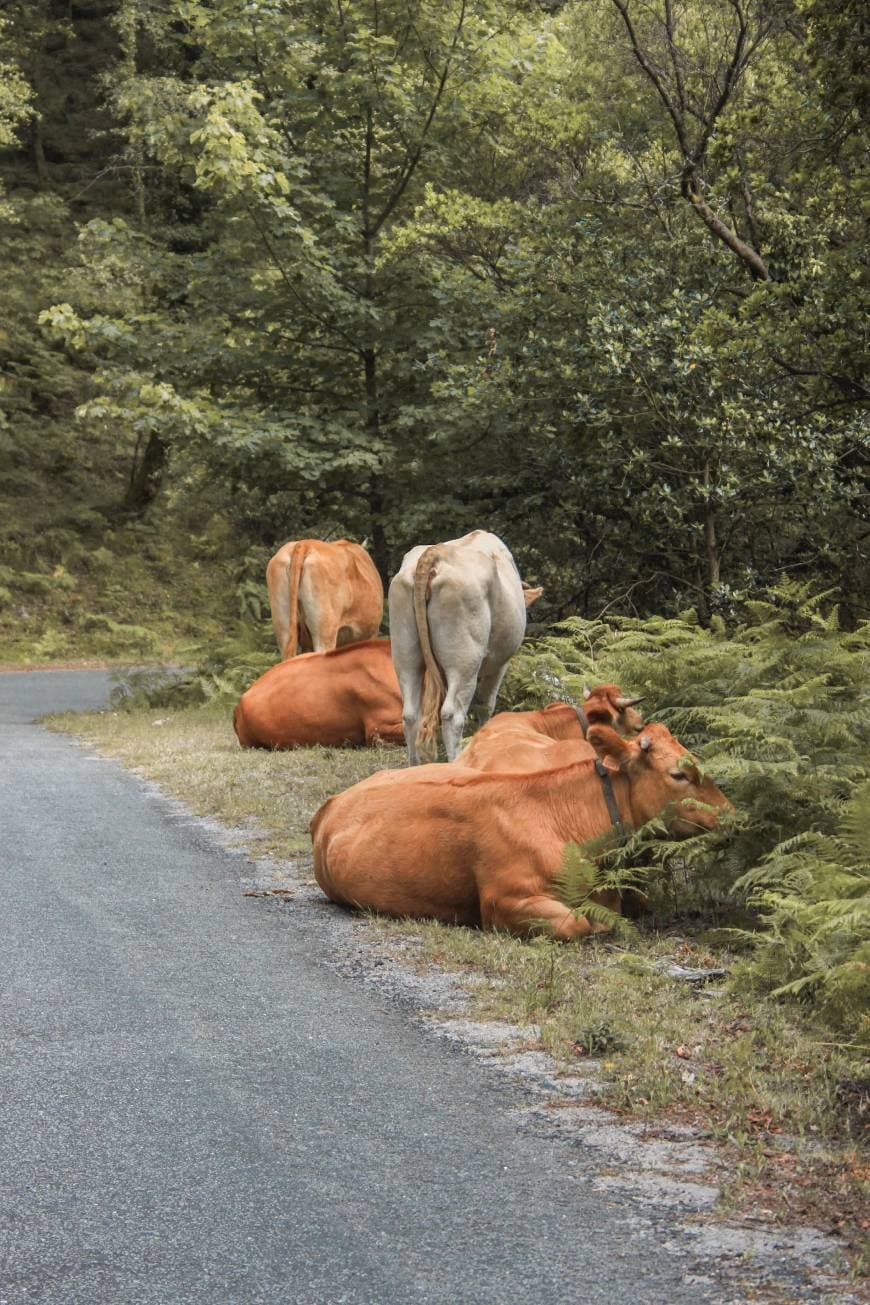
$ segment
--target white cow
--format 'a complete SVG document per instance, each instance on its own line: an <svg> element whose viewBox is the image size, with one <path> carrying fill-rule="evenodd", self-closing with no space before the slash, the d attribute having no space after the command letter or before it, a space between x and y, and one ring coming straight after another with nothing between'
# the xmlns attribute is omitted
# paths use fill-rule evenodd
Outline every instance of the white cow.
<svg viewBox="0 0 870 1305"><path fill-rule="evenodd" d="M523 641L527 609L543 591L524 587L510 551L496 535L476 529L462 538L431 546L418 546L407 552L389 590L390 633L393 659L403 698L403 721L410 765L436 757L439 716L446 754L451 762L459 753L466 716L474 699L484 719L491 714L508 662Z"/></svg>

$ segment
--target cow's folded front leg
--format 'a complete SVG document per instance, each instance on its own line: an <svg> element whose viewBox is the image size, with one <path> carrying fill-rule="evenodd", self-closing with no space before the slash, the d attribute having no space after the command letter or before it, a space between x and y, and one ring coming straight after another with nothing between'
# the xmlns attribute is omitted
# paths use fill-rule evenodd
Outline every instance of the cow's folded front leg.
<svg viewBox="0 0 870 1305"><path fill-rule="evenodd" d="M554 897L545 894L505 896L482 901L482 918L484 927L519 934L539 932L547 934L560 941L565 941L609 931L610 925L592 922L584 916L577 917L571 909Z"/></svg>
<svg viewBox="0 0 870 1305"><path fill-rule="evenodd" d="M404 739L403 724L401 720L391 720L384 715L370 716L364 721L365 743L370 746L381 744L400 745Z"/></svg>

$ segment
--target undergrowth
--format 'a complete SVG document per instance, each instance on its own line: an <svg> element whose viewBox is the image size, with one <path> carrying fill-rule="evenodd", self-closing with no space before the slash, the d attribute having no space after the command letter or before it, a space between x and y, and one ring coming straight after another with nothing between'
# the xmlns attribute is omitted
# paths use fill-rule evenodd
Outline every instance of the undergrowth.
<svg viewBox="0 0 870 1305"><path fill-rule="evenodd" d="M168 658L194 666L224 641L243 640L269 646L272 638L264 576L268 550L254 546L240 555L237 535L219 509L206 501L189 505L180 494L174 501L160 501L148 518L126 515L107 505L76 506L56 501L44 522L45 509L29 498L4 499L0 489L0 661L38 665L57 661L97 659L115 662L154 662Z"/></svg>
<svg viewBox="0 0 870 1305"><path fill-rule="evenodd" d="M644 693L646 718L666 723L731 799L735 811L721 818L716 830L687 841L671 839L664 819L653 821L621 844L567 849L559 887L567 905L624 933L632 927L588 895L615 887L627 905L648 910L649 925L723 929L728 945L745 953L735 968L736 981L816 1007L840 1036L866 1048L870 1042L870 891L868 879L870 808L870 625L845 634L838 631L836 613L805 586L786 583L764 600L746 604L744 623L729 632L720 620L705 630L691 612L680 618L569 620L526 645L512 661L499 705L528 709L566 698L580 703L584 685L615 681L632 694ZM215 643L197 667L178 681L159 681L141 675L126 682L126 707L179 707L207 702L228 707L274 660L269 630L250 621Z"/></svg>
<svg viewBox="0 0 870 1305"><path fill-rule="evenodd" d="M848 635L838 632L835 612L825 612L824 596L812 596L806 587L786 584L765 601L748 604L746 623L729 633L721 622L703 630L691 614L682 619L569 620L524 648L511 664L504 695L514 708L529 708L566 698L581 702L583 685L615 681L632 694L644 694L646 719L665 722L732 800L736 811L713 831L684 842L671 839L662 820L651 822L619 847L595 850L594 865L585 850L568 852L561 884L566 903L603 918L608 912L587 902L590 889L640 887L648 890L655 919L701 920L730 929L730 943L750 949L737 974L741 980L815 1006L846 1036L865 1046L870 1042L870 832L870 625Z"/></svg>

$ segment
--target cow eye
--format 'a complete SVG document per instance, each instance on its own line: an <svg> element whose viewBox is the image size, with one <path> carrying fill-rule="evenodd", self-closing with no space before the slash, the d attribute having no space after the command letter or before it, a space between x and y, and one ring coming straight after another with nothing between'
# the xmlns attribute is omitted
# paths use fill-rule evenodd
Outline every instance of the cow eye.
<svg viewBox="0 0 870 1305"><path fill-rule="evenodd" d="M690 777L685 771L681 770L670 771L671 778L677 781L684 782L689 782Z"/></svg>

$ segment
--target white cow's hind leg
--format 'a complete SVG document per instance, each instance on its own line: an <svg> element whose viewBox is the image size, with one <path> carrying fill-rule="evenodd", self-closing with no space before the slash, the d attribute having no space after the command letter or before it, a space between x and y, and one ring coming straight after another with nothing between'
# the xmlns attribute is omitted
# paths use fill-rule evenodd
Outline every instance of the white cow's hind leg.
<svg viewBox="0 0 870 1305"><path fill-rule="evenodd" d="M507 663L501 664L484 661L479 674L474 699L475 704L474 713L478 720L478 725L482 725L493 714L499 689L507 669Z"/></svg>
<svg viewBox="0 0 870 1305"><path fill-rule="evenodd" d="M417 745L417 739L421 715L423 667L422 660L409 666L407 662L395 665L402 695L403 708L402 713L403 727L408 754L408 763L410 767L421 763Z"/></svg>
<svg viewBox="0 0 870 1305"><path fill-rule="evenodd" d="M417 736L419 727L420 713L419 702L414 706L406 702L403 708L403 727L408 755L408 766L414 766L420 764L420 759L417 747Z"/></svg>
<svg viewBox="0 0 870 1305"><path fill-rule="evenodd" d="M420 764L417 742L421 712L422 685L424 664L413 609L413 570L406 574L404 569L394 577L389 589L389 615L392 658L402 697L402 719L410 766ZM404 561L414 557L415 549Z"/></svg>
<svg viewBox="0 0 870 1305"><path fill-rule="evenodd" d="M453 762L461 749L464 726L476 685L476 674L460 676L449 676L446 695L441 711L442 736L448 761Z"/></svg>

